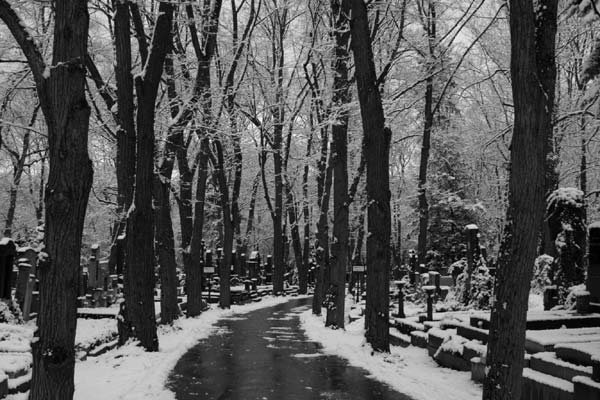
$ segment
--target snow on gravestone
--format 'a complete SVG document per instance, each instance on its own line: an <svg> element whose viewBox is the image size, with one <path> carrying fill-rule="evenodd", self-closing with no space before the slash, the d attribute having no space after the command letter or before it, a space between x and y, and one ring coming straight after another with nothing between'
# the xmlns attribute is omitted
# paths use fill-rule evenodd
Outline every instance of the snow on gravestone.
<svg viewBox="0 0 600 400"><path fill-rule="evenodd" d="M589 255L588 270L586 286L591 295L591 302L600 302L600 222L595 222L589 226Z"/></svg>

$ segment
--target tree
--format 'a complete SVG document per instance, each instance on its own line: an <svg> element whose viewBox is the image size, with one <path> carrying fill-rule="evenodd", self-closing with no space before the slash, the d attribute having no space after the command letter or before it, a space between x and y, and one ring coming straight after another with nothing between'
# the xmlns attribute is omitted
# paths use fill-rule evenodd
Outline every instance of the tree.
<svg viewBox="0 0 600 400"><path fill-rule="evenodd" d="M527 302L532 272L544 209L546 148L548 132L552 130L552 117L556 76L555 57L555 42L557 18L557 0L542 0L535 2L511 0L509 17L511 38L511 72L514 106L514 124L511 151L507 219L498 260L495 294L496 299L492 308L487 356L487 363L490 369L484 382L483 399L520 399L521 382L524 360Z"/></svg>
<svg viewBox="0 0 600 400"><path fill-rule="evenodd" d="M158 351L158 343L154 302L154 236L152 200L154 173L154 136L155 104L163 70L164 62L171 45L171 34L174 4L166 2L161 2L158 9L158 15L142 73L134 78L138 104L136 118L136 145L135 186L132 205L127 213L126 266L124 289L126 306L125 319L129 326L124 335L136 338L147 351Z"/></svg>
<svg viewBox="0 0 600 400"><path fill-rule="evenodd" d="M76 303L82 234L89 192L92 184L93 171L87 150L90 109L85 96L85 60L87 53L89 18L86 1L57 0L54 4L55 20L51 66L46 64L40 50L20 18L6 0L0 0L0 17L8 27L26 57L34 78L40 104L48 129L49 159L49 175L46 187L45 248L40 261L40 309L37 321L36 340L32 342L33 366L30 399L72 399L74 386Z"/></svg>
<svg viewBox="0 0 600 400"><path fill-rule="evenodd" d="M389 352L389 291L391 226L389 176L389 149L392 131L385 127L385 120L380 93L377 86L377 81L370 38L370 33L366 6L363 0L344 0L345 7L351 8L351 16L350 25L356 78L363 130L365 159L367 172L366 181L368 213L367 258L367 298L365 314L366 338L375 351Z"/></svg>
<svg viewBox="0 0 600 400"><path fill-rule="evenodd" d="M347 162L348 144L348 104L350 100L350 84L348 71L349 55L348 47L350 36L349 23L348 19L350 12L349 3L338 0L332 0L330 4L334 40L335 40L334 50L335 54L332 67L334 76L333 83L332 104L338 109L336 119L331 128L332 138L332 157L334 204L333 240L331 248L331 262L330 287L327 291L331 297L327 313L326 326L344 327L345 284L348 259L349 205L348 190L348 166Z"/></svg>

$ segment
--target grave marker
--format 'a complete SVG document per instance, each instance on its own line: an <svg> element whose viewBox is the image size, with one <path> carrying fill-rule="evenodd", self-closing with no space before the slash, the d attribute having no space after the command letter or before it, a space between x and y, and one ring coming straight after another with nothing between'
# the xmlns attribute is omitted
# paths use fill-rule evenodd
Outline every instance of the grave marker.
<svg viewBox="0 0 600 400"><path fill-rule="evenodd" d="M597 303L600 302L600 222L595 222L589 226L589 255L588 270L586 284L587 289L590 293L590 301Z"/></svg>
<svg viewBox="0 0 600 400"><path fill-rule="evenodd" d="M4 238L0 240L0 299L11 299L11 278L13 267L14 259L16 252L16 247L11 238Z"/></svg>

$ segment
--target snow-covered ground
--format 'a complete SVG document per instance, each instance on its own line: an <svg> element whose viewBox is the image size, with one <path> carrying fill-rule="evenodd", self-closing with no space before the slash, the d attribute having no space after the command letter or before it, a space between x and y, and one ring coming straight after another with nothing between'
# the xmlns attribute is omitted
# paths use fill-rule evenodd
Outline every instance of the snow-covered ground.
<svg viewBox="0 0 600 400"><path fill-rule="evenodd" d="M173 326L159 328L159 338L160 348L158 352L149 353L132 343L108 352L98 357L91 357L84 361L77 362L75 369L75 400L135 400L140 399L175 400L174 393L165 388L166 379L176 363L186 351L215 331L215 323L220 319L230 317L237 314L244 314L254 310L279 304L289 301L291 297L264 297L260 302L241 305L233 305L230 310L222 310L214 306L196 318L190 319L183 318L175 322ZM6 400L27 400L27 394L11 395ZM92 331L94 327L90 324L85 331ZM305 297L301 296L292 299Z"/></svg>
<svg viewBox="0 0 600 400"><path fill-rule="evenodd" d="M325 353L339 356L348 360L351 365L363 368L368 371L371 377L387 384L391 387L417 400L443 399L448 400L480 400L482 391L480 385L470 380L470 372L461 372L439 367L434 360L430 357L425 349L414 347L401 348L393 346L390 354L373 353L371 347L364 341L364 319L362 318L346 325L345 330L334 330L324 327L324 317L316 317L309 310L301 314L302 326L310 340L321 343Z"/></svg>

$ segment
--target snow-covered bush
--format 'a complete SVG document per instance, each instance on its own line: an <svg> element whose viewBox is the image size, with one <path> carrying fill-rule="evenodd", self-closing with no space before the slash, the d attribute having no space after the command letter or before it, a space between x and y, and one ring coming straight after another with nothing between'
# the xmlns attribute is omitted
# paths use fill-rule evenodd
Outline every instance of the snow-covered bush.
<svg viewBox="0 0 600 400"><path fill-rule="evenodd" d="M468 298L469 298L468 304L464 304L467 279L468 278L466 268L463 271L458 277L455 285L450 291L444 303L444 308L450 310L475 309L482 310L486 310L490 309L494 283L493 277L484 262L480 261L474 270L471 277L471 284Z"/></svg>
<svg viewBox="0 0 600 400"><path fill-rule="evenodd" d="M533 276L531 283L531 291L534 293L539 294L543 293L544 287L551 285L553 285L553 280L554 258L548 255L544 254L536 258L534 265Z"/></svg>
<svg viewBox="0 0 600 400"><path fill-rule="evenodd" d="M17 302L13 300L0 300L0 323L4 323L19 324L23 322L20 308Z"/></svg>

